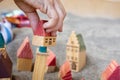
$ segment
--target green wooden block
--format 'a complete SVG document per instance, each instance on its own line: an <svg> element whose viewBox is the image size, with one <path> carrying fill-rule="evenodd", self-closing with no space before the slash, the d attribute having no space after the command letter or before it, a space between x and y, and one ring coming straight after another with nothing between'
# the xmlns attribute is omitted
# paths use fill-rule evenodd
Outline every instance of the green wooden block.
<svg viewBox="0 0 120 80"><path fill-rule="evenodd" d="M0 32L0 48L4 48L4 44L5 44L2 34Z"/></svg>
<svg viewBox="0 0 120 80"><path fill-rule="evenodd" d="M44 53L48 52L47 51L47 47L41 46L39 48L39 52Z"/></svg>

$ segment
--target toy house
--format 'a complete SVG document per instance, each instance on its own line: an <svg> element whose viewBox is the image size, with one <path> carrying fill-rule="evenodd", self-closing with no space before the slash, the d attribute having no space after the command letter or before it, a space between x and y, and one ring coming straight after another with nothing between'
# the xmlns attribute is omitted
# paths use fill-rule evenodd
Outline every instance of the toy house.
<svg viewBox="0 0 120 80"><path fill-rule="evenodd" d="M34 33L33 40L32 44L33 42L33 45L38 46L54 46L56 43L56 37L52 37L51 34L52 33L46 33L45 29L43 28L43 24L48 21L42 20L41 20L38 25L37 28L33 31Z"/></svg>
<svg viewBox="0 0 120 80"><path fill-rule="evenodd" d="M33 73L32 80L44 80L44 74L46 73L47 69L47 65L46 65L48 53L44 53L44 54L39 51L39 49L37 49L35 62L34 69Z"/></svg>
<svg viewBox="0 0 120 80"><path fill-rule="evenodd" d="M72 80L72 77L70 65L69 61L67 61L60 67L59 76L58 74L59 80Z"/></svg>
<svg viewBox="0 0 120 80"><path fill-rule="evenodd" d="M33 56L32 52L29 41L28 37L26 37L20 47L17 52L17 67L18 71L31 71L32 67L32 60Z"/></svg>
<svg viewBox="0 0 120 80"><path fill-rule="evenodd" d="M0 48L3 48L5 43L4 44L4 40L2 34L0 32Z"/></svg>
<svg viewBox="0 0 120 80"><path fill-rule="evenodd" d="M5 48L4 48L0 50L0 80L13 80L11 79L12 77L12 63L7 53Z"/></svg>
<svg viewBox="0 0 120 80"><path fill-rule="evenodd" d="M66 50L66 58L70 63L72 71L78 72L79 71L85 66L86 62L86 48L84 43L83 38L81 34L75 35L77 34L73 31L69 38L69 39L67 43Z"/></svg>
<svg viewBox="0 0 120 80"><path fill-rule="evenodd" d="M47 62L47 66L48 68L47 72L54 72L56 67L56 57L54 53L49 49L48 53Z"/></svg>
<svg viewBox="0 0 120 80"><path fill-rule="evenodd" d="M114 60L111 61L111 62L103 72L101 78L101 80L120 80L120 65Z"/></svg>

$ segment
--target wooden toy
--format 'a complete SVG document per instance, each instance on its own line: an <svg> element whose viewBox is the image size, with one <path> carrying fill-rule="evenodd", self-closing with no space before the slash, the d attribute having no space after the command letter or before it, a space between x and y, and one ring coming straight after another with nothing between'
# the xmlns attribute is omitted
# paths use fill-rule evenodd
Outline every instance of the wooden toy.
<svg viewBox="0 0 120 80"><path fill-rule="evenodd" d="M69 61L66 61L60 68L59 75L58 76L60 80L72 80L72 77L70 65Z"/></svg>
<svg viewBox="0 0 120 80"><path fill-rule="evenodd" d="M5 48L2 48L0 51L0 80L11 80L12 76L12 63L7 53Z"/></svg>
<svg viewBox="0 0 120 80"><path fill-rule="evenodd" d="M47 47L41 46L40 45L39 50L41 53L47 53Z"/></svg>
<svg viewBox="0 0 120 80"><path fill-rule="evenodd" d="M33 56L32 52L29 41L28 37L27 36L21 45L17 52L17 70L20 71L31 71L32 69L32 60Z"/></svg>
<svg viewBox="0 0 120 80"><path fill-rule="evenodd" d="M46 73L47 69L47 65L46 65L48 53L44 53L44 54L38 51L40 50L38 48L36 54L37 52L36 57L34 68L32 80L44 80L44 74Z"/></svg>
<svg viewBox="0 0 120 80"><path fill-rule="evenodd" d="M120 80L120 74L119 76L120 72L120 65L114 60L111 61L111 62L103 72L101 78L101 80Z"/></svg>
<svg viewBox="0 0 120 80"><path fill-rule="evenodd" d="M48 51L47 64L48 69L47 72L54 72L56 67L56 57L54 53L49 49Z"/></svg>
<svg viewBox="0 0 120 80"><path fill-rule="evenodd" d="M5 45L4 40L2 34L0 32L0 48L4 48L4 43Z"/></svg>
<svg viewBox="0 0 120 80"><path fill-rule="evenodd" d="M84 43L83 38L81 34L76 35L74 31L73 31L69 38L69 39L67 43L66 52L66 58L70 63L72 71L78 72L79 71L85 66L86 62L86 48Z"/></svg>
<svg viewBox="0 0 120 80"><path fill-rule="evenodd" d="M42 20L41 20L38 25L38 27L34 30L34 34L32 44L36 46L54 46L56 43L56 37L52 37L51 34L52 33L46 33L45 29L43 28L43 24L48 21Z"/></svg>

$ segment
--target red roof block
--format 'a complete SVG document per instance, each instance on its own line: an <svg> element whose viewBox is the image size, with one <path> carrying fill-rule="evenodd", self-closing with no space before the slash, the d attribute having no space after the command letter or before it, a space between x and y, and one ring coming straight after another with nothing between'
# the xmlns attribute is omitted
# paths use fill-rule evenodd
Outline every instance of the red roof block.
<svg viewBox="0 0 120 80"><path fill-rule="evenodd" d="M50 66L56 66L56 57L54 53L53 53L50 49L48 54L49 56L47 58L47 65Z"/></svg>
<svg viewBox="0 0 120 80"><path fill-rule="evenodd" d="M120 71L119 69L118 71L119 67L118 63L114 60L113 59L106 69L102 74L102 79L107 80L120 80L120 79L111 79L115 76L118 77L116 76L120 77L119 75L118 75Z"/></svg>
<svg viewBox="0 0 120 80"><path fill-rule="evenodd" d="M17 57L19 58L23 58L32 59L33 57L32 51L30 46L29 39L30 38L26 37L20 47L17 52Z"/></svg>
<svg viewBox="0 0 120 80"><path fill-rule="evenodd" d="M108 79L109 80L120 80L120 67L119 65Z"/></svg>
<svg viewBox="0 0 120 80"><path fill-rule="evenodd" d="M43 25L46 21L47 23L47 20L41 20L36 28L34 32L34 35L41 36L51 36L51 33L46 33L45 28L44 30Z"/></svg>
<svg viewBox="0 0 120 80"><path fill-rule="evenodd" d="M71 71L70 64L67 60L61 67L59 72L60 76L63 80L72 80L72 76Z"/></svg>

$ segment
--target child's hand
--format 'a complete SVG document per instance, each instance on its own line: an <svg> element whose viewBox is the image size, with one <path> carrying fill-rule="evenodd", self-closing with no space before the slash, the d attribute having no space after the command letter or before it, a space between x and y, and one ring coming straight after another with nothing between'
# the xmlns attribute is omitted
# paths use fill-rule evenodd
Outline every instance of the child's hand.
<svg viewBox="0 0 120 80"><path fill-rule="evenodd" d="M29 19L31 23L31 25L33 29L34 30L37 25L39 21L40 20L36 11L36 9L37 9L46 14L47 14L47 15L49 18L48 22L43 25L43 26L46 30L47 32L51 32L52 34L52 36L56 36L56 32L58 31L61 32L62 30L63 22L66 15L65 9L64 8L61 2L59 1L61 0L14 0L15 2L18 6L20 8L25 12Z"/></svg>

